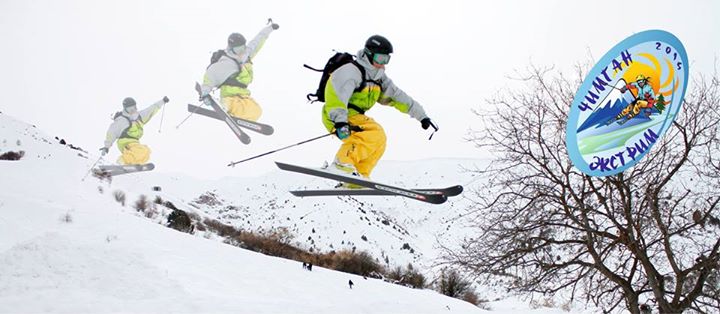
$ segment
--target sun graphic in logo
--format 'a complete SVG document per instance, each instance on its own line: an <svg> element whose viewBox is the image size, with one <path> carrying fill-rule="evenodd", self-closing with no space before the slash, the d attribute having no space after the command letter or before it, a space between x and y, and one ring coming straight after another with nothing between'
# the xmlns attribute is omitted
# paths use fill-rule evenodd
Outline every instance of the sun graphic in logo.
<svg viewBox="0 0 720 314"><path fill-rule="evenodd" d="M675 69L670 58L663 58L664 62L660 62L655 55L648 53L638 53L633 61L632 66L627 69L622 75L622 79L627 82L638 82L641 77L645 79L645 83L651 86L653 91L658 95L663 95L666 102L671 102L671 97L681 83L676 80Z"/></svg>

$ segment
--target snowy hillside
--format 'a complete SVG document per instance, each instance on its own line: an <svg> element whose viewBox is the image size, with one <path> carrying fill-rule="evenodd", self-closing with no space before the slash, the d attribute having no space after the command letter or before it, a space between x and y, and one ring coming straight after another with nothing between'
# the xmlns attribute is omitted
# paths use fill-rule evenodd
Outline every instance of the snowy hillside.
<svg viewBox="0 0 720 314"><path fill-rule="evenodd" d="M316 267L311 271L303 270L300 263L243 250L212 239L212 235L199 232L193 235L172 230L159 223L168 211L161 205L156 217L148 217L116 201L114 191L124 191L129 204L143 195L171 200L178 207L247 230L266 230L285 226L293 235L298 246L319 251L355 247L386 259L389 265L411 263L429 271L435 254L435 242L462 236L461 225L454 220L469 202L460 196L443 205L429 205L406 199L386 197L296 198L288 193L288 189L330 187L332 182L279 171L257 178L232 178L203 182L178 175L147 173L117 177L109 184L91 176L81 181L96 157L43 133L34 127L0 113L0 154L10 151L25 151L20 161L0 161L0 313L60 313L136 312L151 313L177 312L200 313L480 313L484 311L469 303L444 296L430 290L411 289L381 281ZM472 161L433 160L408 163L386 163L378 167L376 180L413 187L442 186L472 182L472 177L460 171L458 165ZM524 312L528 309L513 302L501 302L493 305L503 313ZM548 313L561 311L545 309L536 312ZM349 279L355 284L350 290Z"/></svg>
<svg viewBox="0 0 720 314"><path fill-rule="evenodd" d="M141 177L137 176L118 177L112 182L138 188L136 192L147 191L156 185L162 188L161 197L177 204L191 204L193 210L205 213L223 222L244 230L265 231L275 228L287 228L295 237L294 241L297 246L314 251L325 251L355 248L387 260L389 266L412 263L418 266L429 266L436 255L434 248L438 240L449 239L462 234L461 223L454 221L468 205L468 200L462 196L451 198L447 203L440 205L427 204L402 197L374 196L356 197L317 197L299 198L289 194L288 190L331 188L337 183L330 180L277 170L262 177L252 178L227 178L217 181L201 183L182 176L170 176L160 173L150 173ZM390 184L414 187L442 187L471 181L469 174L464 174L460 166L461 160L433 160L410 163L388 162L379 164L373 179ZM473 161L463 161L471 166Z"/></svg>

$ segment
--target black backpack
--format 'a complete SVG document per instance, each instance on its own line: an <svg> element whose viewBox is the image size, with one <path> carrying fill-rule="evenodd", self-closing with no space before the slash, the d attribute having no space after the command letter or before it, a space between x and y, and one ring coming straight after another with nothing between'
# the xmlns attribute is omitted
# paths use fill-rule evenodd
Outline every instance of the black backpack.
<svg viewBox="0 0 720 314"><path fill-rule="evenodd" d="M210 63L208 66L208 68L213 64L219 61L219 59L223 56L227 56L227 53L222 49L221 49L214 52L213 53L211 57ZM237 60L233 58L229 58L232 59L238 66L239 69L241 66L241 64L237 62Z"/></svg>
<svg viewBox="0 0 720 314"><path fill-rule="evenodd" d="M345 52L336 52L327 62L323 69L317 69L304 64L304 67L318 72L322 72L322 74L317 91L314 93L307 94L307 99L313 103L318 101L321 102L325 102L325 97L324 95L327 82L332 72L339 68L341 66L348 63L354 64L360 71L363 79L360 87L355 89L356 92L361 90L365 87L365 83L369 81L374 82L374 81L365 79L365 69L357 62L352 54Z"/></svg>
<svg viewBox="0 0 720 314"><path fill-rule="evenodd" d="M126 120L127 120L129 124L133 124L131 123L135 121L133 121L129 120L131 119L124 115L122 111L118 111L112 115L112 119L113 121L117 119L118 117L122 117Z"/></svg>
<svg viewBox="0 0 720 314"><path fill-rule="evenodd" d="M211 57L210 65L211 65L217 62L221 57L226 55L225 51L221 49L214 52L213 53ZM209 65L208 66L209 68Z"/></svg>

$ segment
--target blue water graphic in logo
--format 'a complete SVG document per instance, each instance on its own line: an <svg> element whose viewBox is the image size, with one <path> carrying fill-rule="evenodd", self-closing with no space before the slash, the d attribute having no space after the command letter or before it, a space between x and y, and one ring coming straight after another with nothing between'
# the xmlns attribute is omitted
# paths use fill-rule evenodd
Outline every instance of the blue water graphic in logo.
<svg viewBox="0 0 720 314"><path fill-rule="evenodd" d="M576 94L570 112L567 127L566 145L572 162L582 172L592 176L607 176L622 172L642 159L671 125L680 110L687 85L688 69L688 61L686 52L681 42L673 34L660 30L649 30L630 36L611 49L591 70Z"/></svg>

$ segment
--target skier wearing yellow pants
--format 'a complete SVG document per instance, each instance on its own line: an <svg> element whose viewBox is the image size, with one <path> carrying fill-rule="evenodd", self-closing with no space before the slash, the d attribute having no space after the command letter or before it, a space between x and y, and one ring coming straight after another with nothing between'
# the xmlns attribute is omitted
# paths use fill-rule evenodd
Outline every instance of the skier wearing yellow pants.
<svg viewBox="0 0 720 314"><path fill-rule="evenodd" d="M427 129L432 123L421 105L396 86L385 73L385 66L389 61L393 48L388 39L375 34L367 40L364 48L357 53L355 63L344 64L332 73L325 89L325 104L322 111L323 122L328 131L335 133L343 142L330 168L349 174L359 175L368 178L386 149L386 136L382 127L365 113L377 103L394 107L401 112L406 113L421 122L422 129ZM340 187L357 188L357 186L343 183ZM358 66L362 67L362 72Z"/></svg>
<svg viewBox="0 0 720 314"><path fill-rule="evenodd" d="M151 152L148 146L140 144L139 140L143 135L143 128L149 121L160 109L165 104L170 101L167 96L141 111L137 111L135 99L128 97L123 100L123 111L116 113L106 135L104 145L100 150L103 156L108 153L110 147L117 139L117 146L122 155L118 159L118 163L124 165L138 165L147 163Z"/></svg>
<svg viewBox="0 0 720 314"><path fill-rule="evenodd" d="M210 64L206 70L201 91L201 99L208 96L214 88L220 88L221 104L229 115L251 121L257 121L262 113L262 109L251 96L248 87L253 80L253 65L252 61L262 47L272 31L279 28L278 24L271 23L265 27L249 42L239 33L233 33L229 35L227 49L218 51L214 54Z"/></svg>

